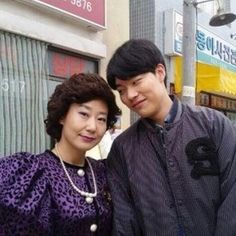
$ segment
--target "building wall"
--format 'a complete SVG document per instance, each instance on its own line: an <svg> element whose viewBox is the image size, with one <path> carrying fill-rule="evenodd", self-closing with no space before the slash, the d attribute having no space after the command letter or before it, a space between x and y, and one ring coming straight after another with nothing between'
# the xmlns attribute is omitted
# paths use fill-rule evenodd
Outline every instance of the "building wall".
<svg viewBox="0 0 236 236"><path fill-rule="evenodd" d="M174 9L181 13L183 12L183 0L149 0L145 1L139 0L130 0L130 5L131 27L131 38L136 38L140 37L143 38L147 38L154 41L160 49L164 52L165 38L165 34L166 30L164 25L165 19L164 12L169 9ZM236 23L236 19L231 25L218 27L213 27L209 26L209 20L211 16L206 13L200 9L198 9L197 14L197 23L203 26L208 30L216 34L226 41L236 45L236 40L230 38L230 33L236 33L235 29ZM168 74L172 75L171 66L171 57L166 57L167 64ZM236 13L236 6L233 0L223 0L232 3L226 6L230 5L231 8L231 12ZM201 4L198 5L201 6Z"/></svg>
<svg viewBox="0 0 236 236"><path fill-rule="evenodd" d="M50 43L55 46L77 53L99 59L99 72L105 79L106 73L106 68L108 61L115 49L125 41L129 39L129 1L125 0L115 1L117 0L107 0L107 27L105 30L97 31L83 23L56 12L48 11L41 7L35 6L23 1L9 0L0 0L0 29L1 29L44 41ZM121 124L123 129L127 128L129 125L129 111L121 105L118 97L117 100L123 111L122 122Z"/></svg>
<svg viewBox="0 0 236 236"><path fill-rule="evenodd" d="M101 58L106 56L106 47L102 40L102 32L98 32L91 30L78 21L61 14L59 12L46 10L45 8L36 6L23 1L7 0L0 1L0 29L20 34L50 43L53 45L85 55L94 57Z"/></svg>
<svg viewBox="0 0 236 236"><path fill-rule="evenodd" d="M45 42L51 46L84 56L87 56L94 59L98 62L98 71L101 76L105 78L106 76L106 67L111 56L117 47L129 39L129 1L125 0L106 0L106 13L107 11L106 25L105 29L99 29L86 22L79 20L55 10L53 11L39 5L32 4L30 0L0 0L0 30L35 39ZM121 123L121 127L124 131L130 124L130 111L122 105L119 99L119 96L117 96L118 103L122 111Z"/></svg>
<svg viewBox="0 0 236 236"><path fill-rule="evenodd" d="M103 38L105 45L106 43L107 51L106 58L101 60L101 70L100 72L105 78L106 74L106 67L109 60L116 49L123 43L129 39L130 35L129 12L129 0L107 0L107 9L109 9L107 12L107 29L103 33ZM130 123L130 112L128 108L121 103L119 96L117 92L115 92L118 104L122 111L121 122L122 131L123 130L129 127Z"/></svg>
<svg viewBox="0 0 236 236"><path fill-rule="evenodd" d="M141 0L130 0L130 6L131 38L146 38L152 40L160 49L163 53L165 58L167 69L167 88L170 92L171 83L177 82L175 80L176 72L180 71L182 76L182 66L175 68L175 57L173 56L165 55L165 47L170 40L173 44L173 39L167 35L167 31L169 31L172 26L165 24L168 20L165 13L167 10L172 9L183 15L183 5L185 1L181 0L146 0L145 2ZM217 10L218 2L222 3L221 7L225 7L225 12L231 12L236 13L236 6L233 0L229 0L211 1L207 2L203 1L196 1L194 2L205 2L198 4L195 12L196 14L196 25L203 27L208 31L220 38L224 40L225 42L230 43L234 46L236 45L236 32L235 33L236 20L232 23L228 25L217 27L213 27L209 25L209 21L212 16L212 13ZM133 122L138 118L136 114L131 114L131 122ZM230 37L231 34L235 34L235 37ZM208 11L205 10L207 9L203 7L208 7ZM196 78L198 75L196 71L196 73Z"/></svg>

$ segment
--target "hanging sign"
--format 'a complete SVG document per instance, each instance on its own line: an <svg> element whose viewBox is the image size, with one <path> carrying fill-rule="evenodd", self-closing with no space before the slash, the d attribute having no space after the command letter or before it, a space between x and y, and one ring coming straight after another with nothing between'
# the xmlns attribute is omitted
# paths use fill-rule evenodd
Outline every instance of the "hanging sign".
<svg viewBox="0 0 236 236"><path fill-rule="evenodd" d="M195 41L197 52L197 59L198 61L212 65L219 66L222 68L229 70L236 73L236 47L203 27L198 24L196 32L196 41ZM182 56L183 32L183 19L182 15L173 9L165 11L166 26L165 49L165 54L171 56Z"/></svg>
<svg viewBox="0 0 236 236"><path fill-rule="evenodd" d="M43 6L55 11L55 10L65 14L71 16L88 23L98 29L105 29L106 27L106 0L23 0L21 1L25 1L29 3L36 4L39 6Z"/></svg>

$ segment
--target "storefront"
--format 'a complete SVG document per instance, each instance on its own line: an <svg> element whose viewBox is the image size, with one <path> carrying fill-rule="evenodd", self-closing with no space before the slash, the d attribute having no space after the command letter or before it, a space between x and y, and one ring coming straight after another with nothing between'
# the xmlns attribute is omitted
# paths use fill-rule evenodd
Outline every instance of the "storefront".
<svg viewBox="0 0 236 236"><path fill-rule="evenodd" d="M198 25L196 35L196 80L195 84L196 100L196 104L210 107L221 111L231 119L236 124L236 47L211 32ZM165 35L168 38L165 49L165 54L171 57L174 74L173 77L174 79L172 85L174 85L174 90L177 95L180 96L182 89L182 70L183 64L181 55L182 47L182 16L174 10L170 10L166 12L167 23L171 30ZM174 27L170 27L171 24Z"/></svg>
<svg viewBox="0 0 236 236"><path fill-rule="evenodd" d="M234 95L234 97L230 97L227 93L227 97L222 94L211 93L203 91L201 91L198 96L199 102L198 100L198 104L216 109L220 111L224 114L236 125L236 99Z"/></svg>

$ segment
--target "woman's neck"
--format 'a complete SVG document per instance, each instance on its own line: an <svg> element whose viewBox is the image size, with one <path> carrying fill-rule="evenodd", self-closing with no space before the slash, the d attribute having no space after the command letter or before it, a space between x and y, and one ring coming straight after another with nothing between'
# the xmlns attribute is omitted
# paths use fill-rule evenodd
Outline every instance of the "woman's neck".
<svg viewBox="0 0 236 236"><path fill-rule="evenodd" d="M65 145L63 142L59 141L52 150L53 154L54 153L65 162L73 165L84 166L85 162L85 153L83 150L82 152L77 149L76 149L72 146Z"/></svg>

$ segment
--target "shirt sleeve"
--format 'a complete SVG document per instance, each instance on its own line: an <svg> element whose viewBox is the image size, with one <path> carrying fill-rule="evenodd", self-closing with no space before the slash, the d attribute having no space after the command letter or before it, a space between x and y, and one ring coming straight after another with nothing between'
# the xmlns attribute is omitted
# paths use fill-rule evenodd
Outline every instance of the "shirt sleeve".
<svg viewBox="0 0 236 236"><path fill-rule="evenodd" d="M230 236L236 235L236 205L235 201L236 197L236 128L233 124L228 118L223 115L219 114L216 118L214 123L213 132L216 144L218 148L218 162L220 173L220 184L221 200L218 209L217 215L215 236L220 236L225 235Z"/></svg>
<svg viewBox="0 0 236 236"><path fill-rule="evenodd" d="M8 157L4 157L0 162L0 235L4 236L19 235L42 235L46 236L49 235L51 230L50 225L50 211L48 210L51 206L50 196L47 187L46 179L43 171L38 164L37 158L33 154L21 152L23 153L16 153Z"/></svg>
<svg viewBox="0 0 236 236"><path fill-rule="evenodd" d="M137 220L137 216L135 213L134 202L131 193L129 185L129 181L128 177L127 168L125 164L124 156L122 156L122 150L119 146L115 140L112 146L110 153L109 153L107 162L108 168L108 179L111 191L113 204L114 208L113 223L113 236L142 236L141 228L140 228Z"/></svg>

